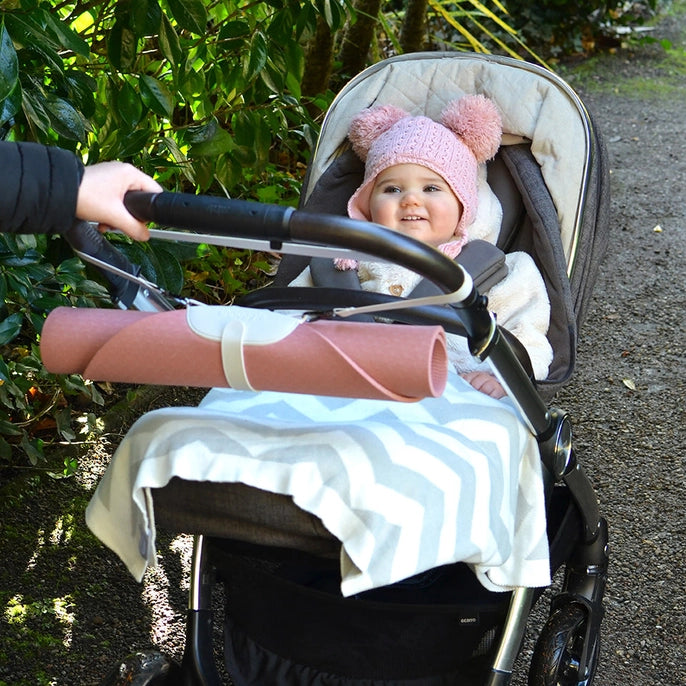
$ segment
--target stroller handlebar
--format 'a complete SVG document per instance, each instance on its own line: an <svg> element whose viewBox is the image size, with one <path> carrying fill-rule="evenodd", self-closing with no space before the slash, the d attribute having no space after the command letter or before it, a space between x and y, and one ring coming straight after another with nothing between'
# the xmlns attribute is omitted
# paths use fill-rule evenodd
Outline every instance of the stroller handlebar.
<svg viewBox="0 0 686 686"><path fill-rule="evenodd" d="M328 214L312 213L287 207L249 201L179 193L152 193L133 191L126 193L124 201L129 212L140 220L218 236L256 239L268 242L277 253L284 243L340 247L399 264L429 279L446 293L461 291L459 302L448 308L464 328L472 351L483 359L489 357L507 389L520 389L518 402L535 433L540 436L550 432L550 419L545 405L535 392L527 375L491 317L484 298L480 295L462 266L427 244L374 223ZM122 273L138 275L140 269L87 222L77 222L63 235L76 251L113 266ZM112 294L121 307L155 311L174 307L124 276L101 271L109 282Z"/></svg>
<svg viewBox="0 0 686 686"><path fill-rule="evenodd" d="M289 207L236 199L180 193L129 191L125 197L126 208L139 220L190 230L240 238L248 238L269 241L277 252L282 242L331 246L350 249L393 262L415 271L433 282L446 293L459 290L465 282L465 273L459 265L424 243L376 224L331 214L313 213Z"/></svg>
<svg viewBox="0 0 686 686"><path fill-rule="evenodd" d="M288 215L293 212L293 208L282 206L220 197L168 192L154 193L139 191L130 191L125 195L124 203L131 214L141 221L158 223L164 225L227 236L260 238L272 240L288 240Z"/></svg>
<svg viewBox="0 0 686 686"><path fill-rule="evenodd" d="M462 291L461 300L454 305L453 311L466 331L471 349L492 359L501 380L508 389L519 388L517 401L535 433L540 436L550 432L551 425L546 406L535 392L527 375L510 347L493 323L484 298L480 295L462 266L427 244L374 223L331 214L314 213L282 206L235 199L169 192L151 193L133 191L126 194L125 203L130 212L140 220L194 231L239 238L250 238L269 241L274 251L279 251L282 243L295 243L333 246L352 250L399 264L430 280L446 293Z"/></svg>

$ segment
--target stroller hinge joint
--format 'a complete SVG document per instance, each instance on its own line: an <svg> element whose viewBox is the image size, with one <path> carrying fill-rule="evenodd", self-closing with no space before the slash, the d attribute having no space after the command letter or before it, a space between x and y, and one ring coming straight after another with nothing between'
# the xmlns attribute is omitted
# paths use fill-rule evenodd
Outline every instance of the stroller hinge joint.
<svg viewBox="0 0 686 686"><path fill-rule="evenodd" d="M539 437L539 443L542 462L552 475L556 482L562 481L569 470L570 465L573 459L572 454L572 433L571 422L568 414L556 408L550 408L548 414L549 428L545 436Z"/></svg>

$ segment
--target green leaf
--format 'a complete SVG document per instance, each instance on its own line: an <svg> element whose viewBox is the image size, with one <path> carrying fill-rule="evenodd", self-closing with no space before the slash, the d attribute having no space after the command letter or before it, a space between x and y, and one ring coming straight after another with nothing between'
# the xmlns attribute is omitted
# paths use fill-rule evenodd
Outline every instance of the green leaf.
<svg viewBox="0 0 686 686"><path fill-rule="evenodd" d="M265 65L268 57L267 43L263 33L257 31L254 35L247 57L243 62L243 75L246 80L250 81L254 78L261 72Z"/></svg>
<svg viewBox="0 0 686 686"><path fill-rule="evenodd" d="M243 168L236 154L229 155L225 154L218 157L216 162L216 166L214 172L216 177L224 187L230 189L234 187L240 180L243 172Z"/></svg>
<svg viewBox="0 0 686 686"><path fill-rule="evenodd" d="M178 262L186 261L197 256L198 245L184 241L164 241L152 238L149 242L150 248L155 252L161 249L171 254Z"/></svg>
<svg viewBox="0 0 686 686"><path fill-rule="evenodd" d="M0 345L6 345L19 335L20 331L21 331L23 318L21 313L14 313L0 322Z"/></svg>
<svg viewBox="0 0 686 686"><path fill-rule="evenodd" d="M10 444L6 440L0 436L0 457L4 459L10 459L12 456L12 448ZM1 427L0 430L1 433Z"/></svg>
<svg viewBox="0 0 686 686"><path fill-rule="evenodd" d="M301 10L297 15L294 28L296 37L300 37L306 29L309 32L314 30L317 22L317 12L312 4L306 3L301 4Z"/></svg>
<svg viewBox="0 0 686 686"><path fill-rule="evenodd" d="M82 120L78 113L70 103L60 97L53 95L49 95L45 101L49 113L52 126L59 135L70 140L75 140L81 142L85 142L85 128Z"/></svg>
<svg viewBox="0 0 686 686"><path fill-rule="evenodd" d="M198 144L211 140L220 127L218 122L216 119L212 119L206 124L194 126L188 128L184 137L184 142L191 145Z"/></svg>
<svg viewBox="0 0 686 686"><path fill-rule="evenodd" d="M71 426L71 410L68 408L63 408L53 414L56 421L58 431L63 438L69 441L75 439L76 435Z"/></svg>
<svg viewBox="0 0 686 686"><path fill-rule="evenodd" d="M28 299L31 295L33 286L30 279L24 274L22 274L17 271L11 271L6 274L7 283L10 290L15 291L24 299Z"/></svg>
<svg viewBox="0 0 686 686"><path fill-rule="evenodd" d="M96 108L94 92L97 87L96 82L85 73L73 70L64 75L68 88L70 101L76 110L80 112L86 119L90 119L95 113Z"/></svg>
<svg viewBox="0 0 686 686"><path fill-rule="evenodd" d="M142 118L143 112L143 104L137 91L127 82L124 83L117 93L115 103L116 110L121 120L130 129L135 128Z"/></svg>
<svg viewBox="0 0 686 686"><path fill-rule="evenodd" d="M234 126L236 143L241 147L241 151L246 157L246 162L251 159L251 163L256 163L260 166L266 162L271 144L272 134L266 121L259 113L247 110L238 112L232 120Z"/></svg>
<svg viewBox="0 0 686 686"><path fill-rule="evenodd" d="M210 87L206 84L205 73L202 71L184 70L179 79L179 89L184 98L190 102L195 102L194 107L197 107L199 102L203 100L209 101L209 93Z"/></svg>
<svg viewBox="0 0 686 686"><path fill-rule="evenodd" d="M207 30L208 17L205 5L201 0L167 0L174 18L182 28L198 35L204 35Z"/></svg>
<svg viewBox="0 0 686 686"><path fill-rule="evenodd" d="M133 264L138 264L141 268L141 272L145 278L156 284L158 280L158 276L153 262L148 255L149 248L145 247L139 243L122 243L118 247Z"/></svg>
<svg viewBox="0 0 686 686"><path fill-rule="evenodd" d="M40 461L44 460L43 443L40 439L36 439L30 440L26 434L23 434L21 441L21 445L28 457L32 465L36 466Z"/></svg>
<svg viewBox="0 0 686 686"><path fill-rule="evenodd" d="M157 0L137 0L131 3L130 20L130 25L136 36L140 38L151 35L155 35L159 32L162 13Z"/></svg>
<svg viewBox="0 0 686 686"><path fill-rule="evenodd" d="M17 254L21 254L28 260L35 262L40 260L40 254L35 249L37 245L37 236L30 234L17 234L11 237L13 242L13 251Z"/></svg>
<svg viewBox="0 0 686 686"><path fill-rule="evenodd" d="M0 419L0 432L4 435L13 436L17 436L21 435L21 431L17 429L9 422Z"/></svg>
<svg viewBox="0 0 686 686"><path fill-rule="evenodd" d="M232 152L235 148L235 144L230 134L226 131L218 127L211 138L205 141L193 145L193 154L199 156L214 157L223 153Z"/></svg>
<svg viewBox="0 0 686 686"><path fill-rule="evenodd" d="M175 73L178 72L183 62L184 58L179 39L174 27L164 13L161 20L160 32L158 38L161 52L171 65Z"/></svg>
<svg viewBox="0 0 686 686"><path fill-rule="evenodd" d="M24 89L22 102L24 113L29 122L37 127L42 131L47 133L51 127L50 116L43 106L44 101L40 93L30 90Z"/></svg>
<svg viewBox="0 0 686 686"><path fill-rule="evenodd" d="M91 298L98 298L109 302L111 300L107 290L102 284L90 279L84 279L78 283L76 289L79 295L88 296Z"/></svg>
<svg viewBox="0 0 686 686"><path fill-rule="evenodd" d="M20 83L17 81L13 90L3 101L0 101L0 126L2 126L9 121L21 110L22 104L22 91Z"/></svg>
<svg viewBox="0 0 686 686"><path fill-rule="evenodd" d="M39 335L45 322L45 315L37 312L30 311L28 314L28 318L32 325L34 330ZM66 306L66 302L61 302L62 305Z"/></svg>
<svg viewBox="0 0 686 686"><path fill-rule="evenodd" d="M69 303L62 295L43 295L32 300L31 307L42 312L48 312L60 306L65 306ZM33 322L35 328L36 321Z"/></svg>
<svg viewBox="0 0 686 686"><path fill-rule="evenodd" d="M168 118L172 117L174 106L174 100L171 92L164 83L153 77L143 74L139 80L141 96L143 103L157 115Z"/></svg>
<svg viewBox="0 0 686 686"><path fill-rule="evenodd" d="M12 41L5 27L4 22L0 25L0 102L9 97L15 88L18 82L18 58Z"/></svg>
<svg viewBox="0 0 686 686"><path fill-rule="evenodd" d="M83 264L80 259L81 258L75 256L62 261L58 266L55 271L57 278L60 283L65 283L64 281L59 281L62 276L69 275L73 278L83 277Z"/></svg>
<svg viewBox="0 0 686 686"><path fill-rule="evenodd" d="M49 68L61 75L63 70L63 62L59 52L61 46L46 33L42 25L36 22L32 16L27 14L6 14L5 19L5 25L14 43L22 49L40 56Z"/></svg>
<svg viewBox="0 0 686 686"><path fill-rule="evenodd" d="M128 71L132 69L134 65L138 47L138 40L133 31L122 21L118 20L108 33L107 42L107 49L108 57L112 65L118 70Z"/></svg>
<svg viewBox="0 0 686 686"><path fill-rule="evenodd" d="M233 39L250 35L250 25L244 21L230 21L223 25L221 29L218 37L221 42L229 39Z"/></svg>
<svg viewBox="0 0 686 686"><path fill-rule="evenodd" d="M46 27L57 39L63 47L77 54L87 58L90 54L90 50L87 42L69 27L67 23L61 20L50 12L44 12L43 15L46 23Z"/></svg>
<svg viewBox="0 0 686 686"><path fill-rule="evenodd" d="M323 16L327 24L333 32L334 31L338 30L343 24L346 18L345 10L341 3L337 0L323 0L319 5L318 9Z"/></svg>
<svg viewBox="0 0 686 686"><path fill-rule="evenodd" d="M299 83L302 79L304 71L304 53L300 45L294 42L289 42L283 48L285 63L285 69L287 82L291 80ZM298 85L297 92L300 90Z"/></svg>
<svg viewBox="0 0 686 686"><path fill-rule="evenodd" d="M54 269L51 265L42 261L35 264L27 265L24 269L24 273L33 281L38 283L50 279L54 274ZM35 295L35 288L34 293Z"/></svg>
<svg viewBox="0 0 686 686"><path fill-rule="evenodd" d="M4 382L9 381L10 377L10 372L8 367L3 358L0 355L0 379Z"/></svg>
<svg viewBox="0 0 686 686"><path fill-rule="evenodd" d="M158 245L151 246L151 258L155 265L158 278L158 284L167 290L172 293L179 293L184 285L184 274L183 269L175 255L165 248Z"/></svg>
<svg viewBox="0 0 686 686"><path fill-rule="evenodd" d="M113 149L114 153L111 157L119 159L129 158L140 153L148 143L150 138L151 133L149 129L137 129L128 135L116 141L116 147Z"/></svg>

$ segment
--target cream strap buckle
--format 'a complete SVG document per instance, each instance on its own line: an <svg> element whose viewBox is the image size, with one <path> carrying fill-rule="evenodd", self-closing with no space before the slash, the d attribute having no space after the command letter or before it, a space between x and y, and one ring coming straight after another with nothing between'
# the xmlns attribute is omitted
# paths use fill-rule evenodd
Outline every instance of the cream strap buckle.
<svg viewBox="0 0 686 686"><path fill-rule="evenodd" d="M301 323L290 316L270 311L233 306L208 306L198 305L187 309L186 316L189 328L198 335L221 343L222 366L229 387L240 390L254 390L247 376L244 357L244 350L247 345L255 346L272 344L284 339Z"/></svg>

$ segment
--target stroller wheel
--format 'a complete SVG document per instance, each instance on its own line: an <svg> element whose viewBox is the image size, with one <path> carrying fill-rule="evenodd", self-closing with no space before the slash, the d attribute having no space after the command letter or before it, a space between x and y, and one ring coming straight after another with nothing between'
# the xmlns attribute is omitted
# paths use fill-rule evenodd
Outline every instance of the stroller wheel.
<svg viewBox="0 0 686 686"><path fill-rule="evenodd" d="M551 615L541 632L534 651L529 676L529 686L591 686L595 674L599 651L599 636L595 635L593 645L590 650L586 672L582 675L580 664L586 637L587 615L584 609L579 605L570 603L560 607Z"/></svg>
<svg viewBox="0 0 686 686"><path fill-rule="evenodd" d="M178 666L168 657L157 651L151 650L133 653L117 664L100 683L100 686L171 686L175 683L175 676L178 672Z"/></svg>

